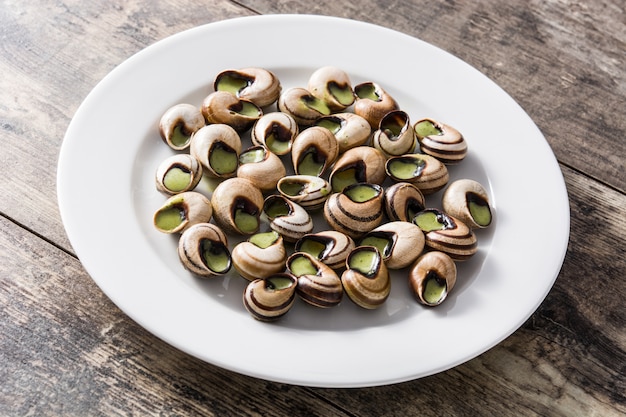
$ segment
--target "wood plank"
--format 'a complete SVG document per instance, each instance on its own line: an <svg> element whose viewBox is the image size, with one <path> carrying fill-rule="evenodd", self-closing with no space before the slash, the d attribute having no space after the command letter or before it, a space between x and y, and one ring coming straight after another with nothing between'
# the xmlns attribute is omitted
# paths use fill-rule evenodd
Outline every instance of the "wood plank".
<svg viewBox="0 0 626 417"><path fill-rule="evenodd" d="M0 414L126 414L131 410L137 414L236 415L300 415L305 409L309 415L342 415L343 410L349 410L349 415L448 415L489 414L507 416L571 415L572 410L588 415L617 416L624 412L624 312L620 307L625 294L624 282L597 282L598 265L606 265L614 277L624 276L626 269L623 252L624 248L618 234L624 229L626 197L601 187L565 168L568 187L571 191L573 239L563 268L554 288L538 311L519 331L485 354L452 370L420 380L390 386L355 390L315 389L272 383L234 374L188 356L151 335L129 319L110 302L91 281L76 259L44 242L0 217L0 244L9 250L0 254L0 260L5 272L0 279L0 333L0 377L4 382L0 397ZM616 220L604 228L607 215L616 215ZM596 250L588 256L589 242Z"/></svg>
<svg viewBox="0 0 626 417"><path fill-rule="evenodd" d="M268 0L249 0L239 2L261 13L306 13L342 16L373 23L409 34L439 47L457 56L487 75L517 100L542 131L560 161L626 193L626 121L623 102L626 91L626 74L623 70L626 35L623 4L608 1L595 8L580 0L565 2L529 2L520 0L505 2L490 0L467 2L392 2L369 0L348 4L344 2L296 0L287 3ZM385 57L415 64L419 69L419 57ZM379 51L372 51L372 56L375 60Z"/></svg>
<svg viewBox="0 0 626 417"><path fill-rule="evenodd" d="M400 416L413 415L431 416L448 415L547 416L622 416L626 411L626 325L626 312L622 306L626 294L626 282L622 279L616 282L614 278L626 276L626 246L622 235L626 227L626 197L581 176L568 168L563 168L571 202L571 239L563 268L553 288L538 310L518 331L494 348L473 360L444 373L394 386L364 389L354 392L335 390L315 390L330 401L353 411L358 415Z"/></svg>
<svg viewBox="0 0 626 417"><path fill-rule="evenodd" d="M342 411L311 395L303 388L267 382L226 371L187 355L151 335L118 310L95 285L77 260L0 217L0 245L10 250L0 251L0 263L4 267L0 279L0 377L0 415L28 415L47 416L70 415L129 415L268 416L301 415L304 409L309 416L347 415ZM259 355L264 361L264 352L253 352Z"/></svg>
<svg viewBox="0 0 626 417"><path fill-rule="evenodd" d="M161 2L128 1L118 5L111 2L66 0L61 2L28 3L11 1L3 7L0 16L3 38L0 48L0 89L3 93L0 99L0 129L3 139L0 169L0 176L6 180L0 182L0 212L66 248L70 248L60 219L55 192L57 159L63 137L72 117L82 101L96 84L117 65L147 46L163 38L195 26L232 17L250 15L251 11L225 0L213 2L210 8L201 0L191 2L176 0Z"/></svg>

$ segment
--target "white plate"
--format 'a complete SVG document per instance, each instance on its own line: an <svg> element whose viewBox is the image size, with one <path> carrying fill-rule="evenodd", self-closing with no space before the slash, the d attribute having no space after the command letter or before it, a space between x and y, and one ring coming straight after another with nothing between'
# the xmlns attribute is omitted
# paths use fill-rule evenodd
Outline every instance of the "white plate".
<svg viewBox="0 0 626 417"><path fill-rule="evenodd" d="M493 347L521 326L547 295L562 265L569 236L569 205L562 175L548 143L526 113L500 88L476 70L446 52L407 35L366 23L328 17L273 15L232 19L188 30L154 44L122 63L98 84L78 109L64 139L58 164L58 198L63 221L75 251L94 281L123 311L156 336L194 356L233 371L270 380L310 386L337 387L374 386L410 380L443 371L471 359ZM153 230L152 215L166 198L154 189L153 176L158 163L171 153L158 136L157 122L168 106L181 102L199 103L212 89L212 79L222 69L255 66L268 68L278 75L284 87L305 86L310 73L324 64L338 66L350 74L353 82L376 81L385 88L413 118L432 117L457 127L469 141L469 155L461 165L451 168L451 178L472 177L486 185L496 212L493 227L478 232L479 253L459 268L458 285L443 305L430 309L417 304L409 295L405 276L395 276L391 297L379 311L364 311L347 300L331 310L314 309L300 302L279 323L267 324L252 320L241 304L244 280L234 274L204 282L183 271L176 254L176 238ZM435 195L428 204L439 205Z"/></svg>

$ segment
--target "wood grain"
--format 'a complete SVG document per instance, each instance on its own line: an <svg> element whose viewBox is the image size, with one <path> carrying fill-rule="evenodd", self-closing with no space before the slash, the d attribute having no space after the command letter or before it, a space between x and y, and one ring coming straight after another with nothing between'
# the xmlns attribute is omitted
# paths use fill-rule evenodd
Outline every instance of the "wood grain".
<svg viewBox="0 0 626 417"><path fill-rule="evenodd" d="M626 296L626 169L626 117L626 72L622 69L626 47L626 14L623 2L566 0L557 2L427 1L333 0L275 2L271 1L130 0L121 2L67 0L30 2L5 0L0 7L0 132L3 142L0 157L0 381L0 416L52 415L321 416L457 416L480 415L517 416L620 416L626 414L626 314L622 304ZM511 336L486 353L451 370L415 381L366 389L314 389L264 381L227 371L192 357L159 340L128 318L98 289L73 254L58 212L55 190L57 157L65 131L77 107L100 79L128 57L160 39L198 25L233 17L271 13L308 13L345 17L383 25L422 39L456 55L489 76L517 100L542 130L561 164L570 197L571 236L563 267L552 290L530 319ZM400 65L419 64L419 57L396 57ZM385 51L372 51L372 59L383 59ZM539 238L549 230L528 230ZM307 41L314 41L314 34L303 34ZM545 215L551 215L548 201Z"/></svg>

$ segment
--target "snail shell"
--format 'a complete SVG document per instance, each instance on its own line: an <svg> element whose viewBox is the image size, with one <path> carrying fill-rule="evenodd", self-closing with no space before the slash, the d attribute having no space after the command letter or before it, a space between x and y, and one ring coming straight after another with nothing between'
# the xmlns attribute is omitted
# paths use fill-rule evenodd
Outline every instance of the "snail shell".
<svg viewBox="0 0 626 417"><path fill-rule="evenodd" d="M406 182L399 182L389 186L385 189L384 200L384 205L387 216L391 221L400 221L411 222L415 215L419 212L425 209L425 198L421 191L414 185Z"/></svg>
<svg viewBox="0 0 626 417"><path fill-rule="evenodd" d="M265 107L274 103L279 97L281 90L281 85L279 79L270 71L264 68L253 67L234 70L225 70L221 72L215 77L214 84L215 91L227 91L239 98L248 100L260 107Z"/></svg>
<svg viewBox="0 0 626 417"><path fill-rule="evenodd" d="M430 251L420 256L410 270L409 275L409 282L410 288L413 294L420 303L429 306L435 306L442 303L453 288L456 282L457 271L456 266L452 258L443 252L435 251Z"/></svg>
<svg viewBox="0 0 626 417"><path fill-rule="evenodd" d="M343 289L340 278L332 269L310 254L303 252L296 252L287 258L286 264L288 272L297 277L298 281L296 291L302 300L314 306L325 308L336 306L341 302L343 295Z"/></svg>
<svg viewBox="0 0 626 417"><path fill-rule="evenodd" d="M238 243L233 249L231 254L234 267L242 277L251 281L269 276L283 271L285 267L285 262L287 258L287 253L284 245L282 236L274 231L253 234L248 240Z"/></svg>
<svg viewBox="0 0 626 417"><path fill-rule="evenodd" d="M320 117L328 115L332 112L325 102L313 96L307 89L299 87L292 87L283 92L278 99L278 109L283 112L291 116L299 125L306 126L311 126Z"/></svg>
<svg viewBox="0 0 626 417"><path fill-rule="evenodd" d="M383 190L381 186L376 184L362 183L358 183L347 186L341 193L335 193L330 196L324 206L324 216L329 225L335 230L339 231L355 239L377 227L382 222L383 216L382 204L383 198Z"/></svg>
<svg viewBox="0 0 626 417"><path fill-rule="evenodd" d="M238 97L226 91L217 91L208 95L202 102L202 113L208 124L226 124L230 126L238 132L243 132L249 129L263 114L262 109L251 101Z"/></svg>
<svg viewBox="0 0 626 417"><path fill-rule="evenodd" d="M204 277L216 276L225 274L231 269L232 261L231 255L228 249L227 237L221 229L215 225L210 223L198 223L188 228L181 234L178 245L178 254L182 264L189 271L197 275Z"/></svg>
<svg viewBox="0 0 626 417"><path fill-rule="evenodd" d="M293 142L291 154L295 173L299 175L304 175L321 176L335 161L338 155L338 147L337 142L333 134L327 129L322 127L312 126L300 132Z"/></svg>
<svg viewBox="0 0 626 417"><path fill-rule="evenodd" d="M191 135L205 125L205 120L200 109L193 105L185 103L181 103L173 106L166 111L162 116L159 123L159 133L164 142L174 150L184 150L189 147Z"/></svg>
<svg viewBox="0 0 626 417"><path fill-rule="evenodd" d="M434 250L445 252L447 254L456 261L462 261L467 259L476 253L478 248L476 236L472 230L464 223L460 220L455 218L440 210L432 208L428 208L418 213L414 218L412 222L420 227L425 234L426 242L426 246Z"/></svg>
<svg viewBox="0 0 626 417"><path fill-rule="evenodd" d="M262 209L264 199L261 192L253 183L246 179L237 177L227 179L219 184L215 189L211 197L215 222L226 232L244 235L252 235L258 231L260 222L259 219Z"/></svg>
<svg viewBox="0 0 626 417"><path fill-rule="evenodd" d="M412 153L415 149L417 142L415 133L410 123L409 117L407 113L401 110L395 110L386 114L382 119L377 130L374 132L372 140L374 147L379 150L388 157Z"/></svg>
<svg viewBox="0 0 626 417"><path fill-rule="evenodd" d="M158 191L171 195L193 190L198 184L202 177L203 168L198 159L188 154L182 153L170 156L161 162L156 170L155 179L156 187Z"/></svg>
<svg viewBox="0 0 626 417"><path fill-rule="evenodd" d="M343 112L321 117L315 122L315 126L325 127L333 133L337 141L340 154L352 148L364 145L368 142L372 129L366 119L356 114L347 112Z"/></svg>
<svg viewBox="0 0 626 417"><path fill-rule="evenodd" d="M425 118L415 123L414 127L421 151L434 157L446 164L454 164L458 163L464 159L467 153L467 144L464 138L460 132L454 128L448 125L429 118Z"/></svg>
<svg viewBox="0 0 626 417"><path fill-rule="evenodd" d="M312 231L314 226L312 218L306 210L296 203L281 195L270 195L264 200L263 211L270 221L270 225L271 229L280 234L288 242L294 242Z"/></svg>
<svg viewBox="0 0 626 417"><path fill-rule="evenodd" d="M154 213L153 222L155 228L161 232L170 234L175 233L180 233L197 223L209 222L212 216L212 208L211 203L203 194L193 191L187 191L169 197L161 207Z"/></svg>
<svg viewBox="0 0 626 417"><path fill-rule="evenodd" d="M328 230L315 233L307 234L298 240L295 245L295 252L306 252L312 255L333 269L338 269L344 267L346 258L355 246L354 240L345 234L334 230Z"/></svg>
<svg viewBox="0 0 626 417"><path fill-rule="evenodd" d="M425 237L423 231L415 224L403 221L394 221L379 226L366 234L359 242L359 246L376 246L382 257L388 269L400 269L408 266L415 261L422 252L425 245Z"/></svg>
<svg viewBox="0 0 626 417"><path fill-rule="evenodd" d="M292 307L295 301L295 297L297 285L297 279L293 275L286 273L277 273L262 279L257 279L249 283L246 287L243 297L243 302L246 309L255 319L262 321L274 321L285 315Z"/></svg>
<svg viewBox="0 0 626 417"><path fill-rule="evenodd" d="M385 168L386 158L381 152L374 148L367 146L358 146L348 150L338 158L333 168L329 177L329 182L334 192L340 192L347 186L352 184L364 182L374 184L382 184L386 178L386 173Z"/></svg>
<svg viewBox="0 0 626 417"><path fill-rule="evenodd" d="M341 281L346 295L356 304L367 309L374 309L380 307L386 300L390 294L391 282L388 270L377 248L370 246L361 246L355 248L349 255L346 261L346 269L341 276Z"/></svg>
<svg viewBox="0 0 626 417"><path fill-rule="evenodd" d="M299 127L295 120L288 114L281 112L271 112L263 115L260 119L256 121L251 130L251 140L254 145L259 145L264 146L277 155L283 155L287 154L291 151L292 143L299 132Z"/></svg>
<svg viewBox="0 0 626 417"><path fill-rule="evenodd" d="M346 72L338 68L330 66L326 66L318 69L311 75L308 82L307 89L313 96L325 102L332 112L339 112L344 110L351 105L352 105L355 99L350 79Z"/></svg>
<svg viewBox="0 0 626 417"><path fill-rule="evenodd" d="M315 210L323 206L331 192L330 184L324 179L320 177L307 175L293 175L285 177L278 181L277 188L278 192L286 198L298 204L307 210Z"/></svg>
<svg viewBox="0 0 626 417"><path fill-rule="evenodd" d="M487 227L491 224L492 218L492 211L489 202L489 198L486 191L482 185L476 181L468 179L463 179L452 182L444 192L442 199L442 206L444 211L450 215L459 219L472 228L482 228Z"/></svg>
<svg viewBox="0 0 626 417"><path fill-rule="evenodd" d="M242 152L239 157L239 166L237 170L237 177L248 179L263 192L267 192L275 190L278 181L286 175L286 169L280 158L263 146L254 146Z"/></svg>
<svg viewBox="0 0 626 417"><path fill-rule="evenodd" d="M395 99L391 96L379 85L373 82L365 82L354 87L354 91L356 95L356 100L354 104L354 113L361 116L367 120L373 130L378 129L381 120L390 111L400 109Z"/></svg>
<svg viewBox="0 0 626 417"><path fill-rule="evenodd" d="M225 124L213 124L205 126L197 131L192 137L190 147L190 154L199 160L203 167L203 172L208 176L218 178L227 178L235 175L238 167L238 160L241 149L241 139L238 133L231 127Z"/></svg>
<svg viewBox="0 0 626 417"><path fill-rule="evenodd" d="M425 195L434 193L445 187L449 179L449 175L447 167L437 159L429 155L416 153L390 157L386 163L386 173L395 181L413 183Z"/></svg>

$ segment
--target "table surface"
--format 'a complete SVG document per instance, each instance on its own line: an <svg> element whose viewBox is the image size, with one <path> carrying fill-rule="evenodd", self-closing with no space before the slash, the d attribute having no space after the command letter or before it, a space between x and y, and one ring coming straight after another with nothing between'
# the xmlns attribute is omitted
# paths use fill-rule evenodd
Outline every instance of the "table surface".
<svg viewBox="0 0 626 417"><path fill-rule="evenodd" d="M508 1L482 0L469 2L294 0L288 2L200 0L123 1L71 0L29 2L5 0L0 8L0 92L0 129L3 145L0 168L0 260L0 415L237 415L438 416L442 415L613 416L626 414L626 341L624 300L626 296L626 168L626 17L624 1ZM58 155L67 126L84 98L102 77L127 58L153 43L188 28L233 17L280 13L317 14L344 17L389 27L421 39L454 54L490 77L517 101L541 129L557 158L568 189L571 214L571 235L564 263L554 286L540 307L517 331L489 351L453 369L414 381L379 387L355 389L310 388L270 382L236 374L194 358L161 341L126 316L97 287L74 254L60 218L55 190Z"/></svg>

